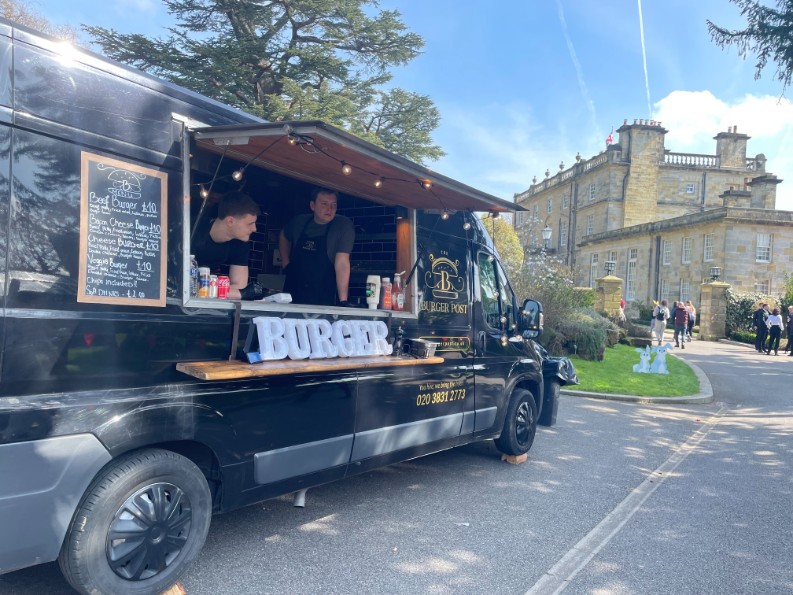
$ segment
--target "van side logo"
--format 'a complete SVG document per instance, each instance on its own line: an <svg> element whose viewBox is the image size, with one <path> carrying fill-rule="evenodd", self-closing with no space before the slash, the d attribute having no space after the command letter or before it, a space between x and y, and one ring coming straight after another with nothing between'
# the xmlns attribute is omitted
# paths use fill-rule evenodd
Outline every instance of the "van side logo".
<svg viewBox="0 0 793 595"><path fill-rule="evenodd" d="M450 258L444 256L440 257L430 254L429 257L432 263L431 271L428 271L425 275L425 284L432 289L432 294L436 299L445 300L458 300L459 294L465 288L465 281L463 277L459 275L458 268L460 264L459 260L452 261Z"/></svg>

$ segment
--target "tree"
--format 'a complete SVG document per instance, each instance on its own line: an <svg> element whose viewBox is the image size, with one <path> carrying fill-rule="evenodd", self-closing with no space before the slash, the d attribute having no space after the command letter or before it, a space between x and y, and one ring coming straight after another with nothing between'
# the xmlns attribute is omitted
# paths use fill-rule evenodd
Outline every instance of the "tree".
<svg viewBox="0 0 793 595"><path fill-rule="evenodd" d="M371 11L376 0L163 0L178 22L165 39L152 39L140 34L120 34L116 30L93 26L83 26L106 55L271 121L321 119L346 129L414 161L433 160L445 155L432 141L431 134L439 122L439 112L429 97L386 86L392 77L388 69L406 64L419 54L424 42L420 36L406 31L398 11Z"/></svg>
<svg viewBox="0 0 793 595"><path fill-rule="evenodd" d="M516 279L520 273L523 266L524 252L512 223L503 217L494 218L490 215L482 217L482 223L485 228L492 238L501 261L508 275L512 279Z"/></svg>
<svg viewBox="0 0 793 595"><path fill-rule="evenodd" d="M759 79L762 71L770 60L777 64L776 77L782 83L783 91L790 85L793 72L793 0L777 0L777 9L765 6L754 0L729 0L740 8L741 14L747 21L747 28L740 30L729 30L718 26L707 19L708 29L712 39L721 47L736 46L740 55L744 57L751 52L757 56L755 79Z"/></svg>
<svg viewBox="0 0 793 595"><path fill-rule="evenodd" d="M0 0L0 16L14 22L31 28L61 39L74 43L78 41L78 35L75 29L67 25L54 25L45 18L32 9L28 3L22 0Z"/></svg>

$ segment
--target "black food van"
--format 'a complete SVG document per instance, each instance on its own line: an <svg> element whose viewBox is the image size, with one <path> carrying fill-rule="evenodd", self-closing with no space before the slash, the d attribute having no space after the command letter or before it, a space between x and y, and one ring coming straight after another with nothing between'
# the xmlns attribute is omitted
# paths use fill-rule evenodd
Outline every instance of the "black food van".
<svg viewBox="0 0 793 595"><path fill-rule="evenodd" d="M0 368L0 573L56 559L73 588L85 593L158 593L173 583L202 548L212 515L382 466L478 440L492 439L504 454L519 455L531 448L539 418L553 424L559 385L571 375L543 376L543 370L563 369L545 359L533 340L541 331L541 306L530 300L519 304L476 211L503 212L514 205L460 184L321 122L266 123L232 108L89 53L75 51L30 30L0 20L0 271L3 289ZM278 232L291 217L307 210L309 193L316 185L339 191L339 212L353 220L357 236L351 259L350 307L316 306L195 297L190 290L191 231L200 217L211 216L217 195L242 187L264 210L251 241L249 275L276 292L279 284ZM261 319L340 330L342 341L350 340L352 329L372 329L385 349L360 357L299 358L250 364ZM404 311L366 308L366 278L404 272L407 283Z"/></svg>

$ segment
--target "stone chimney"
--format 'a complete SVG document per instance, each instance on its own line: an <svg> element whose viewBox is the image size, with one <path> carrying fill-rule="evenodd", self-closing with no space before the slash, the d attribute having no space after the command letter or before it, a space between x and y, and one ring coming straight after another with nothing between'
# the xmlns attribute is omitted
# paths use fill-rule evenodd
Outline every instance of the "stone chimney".
<svg viewBox="0 0 793 595"><path fill-rule="evenodd" d="M754 208L775 209L776 197L776 186L783 181L779 179L773 174L766 174L754 178L748 184L751 189L751 206Z"/></svg>
<svg viewBox="0 0 793 595"><path fill-rule="evenodd" d="M629 171L625 187L624 202L624 215L623 226L626 227L655 221L657 217L658 177L659 172L658 163L663 162L665 152L664 139L667 132L658 121L638 119L631 125L625 120L623 125L618 129L622 161L629 161Z"/></svg>
<svg viewBox="0 0 793 595"><path fill-rule="evenodd" d="M737 126L728 127L728 131L719 133L714 138L717 142L716 153L719 158L719 164L720 168L730 168L746 170L746 152L747 142L750 137L744 134L737 133Z"/></svg>

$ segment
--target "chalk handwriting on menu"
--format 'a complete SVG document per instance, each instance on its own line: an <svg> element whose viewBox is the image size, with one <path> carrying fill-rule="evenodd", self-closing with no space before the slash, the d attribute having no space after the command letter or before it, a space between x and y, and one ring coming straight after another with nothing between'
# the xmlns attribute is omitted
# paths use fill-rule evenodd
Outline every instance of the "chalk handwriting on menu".
<svg viewBox="0 0 793 595"><path fill-rule="evenodd" d="M162 306L165 302L166 233L167 221L166 198L167 176L159 171L83 152L82 169L81 226L81 251L78 301Z"/></svg>

